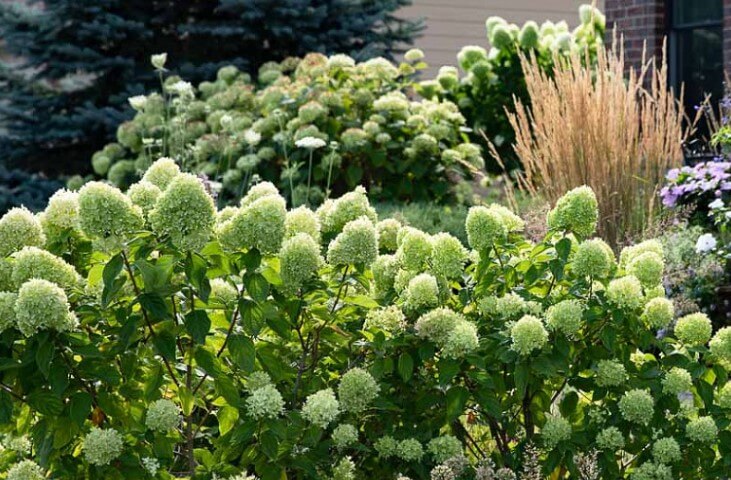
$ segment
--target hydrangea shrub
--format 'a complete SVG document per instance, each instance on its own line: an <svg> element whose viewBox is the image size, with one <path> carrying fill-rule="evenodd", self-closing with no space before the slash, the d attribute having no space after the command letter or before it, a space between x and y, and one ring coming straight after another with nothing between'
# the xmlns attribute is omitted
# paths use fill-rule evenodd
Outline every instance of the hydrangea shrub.
<svg viewBox="0 0 731 480"><path fill-rule="evenodd" d="M94 171L122 189L134 183L154 159L161 155L171 157L186 171L204 174L221 185L223 198L241 198L258 179L274 182L284 192L289 204L318 204L332 192L343 194L363 183L372 197L393 200L448 200L455 196L453 185L483 167L480 149L469 142L463 130L466 121L455 104L447 100L415 100L412 95L414 74L426 67L421 51L410 51L405 62L397 65L381 57L358 63L346 55L310 54L301 59L290 58L280 63L268 63L261 68L255 82L232 66L222 68L215 79L201 83L196 87L174 75L165 79L162 92L129 99L137 112L133 120L119 125L116 143L110 144L92 157Z"/></svg>
<svg viewBox="0 0 731 480"><path fill-rule="evenodd" d="M362 188L312 209L289 209L273 184L257 183L236 207L215 210L205 183L162 162L154 164L145 179L161 191L144 207L117 188L90 183L77 193L60 191L40 216L16 209L0 219L4 250L0 318L0 428L4 435L0 466L10 480L50 478L333 479L579 478L579 468L591 468L605 478L718 478L731 468L731 437L728 432L731 394L727 368L731 360L731 329L715 331L703 313L677 318L657 281L665 257L660 243L650 240L628 248L617 257L601 240L592 238L597 219L596 198L587 187L570 192L548 215L548 234L537 243L525 239L522 219L499 205L473 207L466 220L467 246L444 234L430 235L388 220L380 223Z"/></svg>

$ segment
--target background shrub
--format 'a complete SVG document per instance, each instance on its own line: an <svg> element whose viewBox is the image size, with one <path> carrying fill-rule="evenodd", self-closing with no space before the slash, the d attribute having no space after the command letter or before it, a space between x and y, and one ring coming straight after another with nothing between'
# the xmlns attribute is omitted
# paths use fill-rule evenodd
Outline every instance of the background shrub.
<svg viewBox="0 0 731 480"><path fill-rule="evenodd" d="M392 13L410 2L406 0L386 0L375 2L353 2L349 0L289 0L282 2L242 0L136 2L115 0L64 0L3 2L0 8L0 32L6 53L16 56L19 63L6 64L0 71L4 94L0 109L8 131L0 137L0 156L23 168L58 174L87 172L89 156L111 139L117 126L133 114L127 103L127 97L143 93L159 82L148 66L149 55L164 51L170 54L169 65L195 83L210 77L222 66L232 64L245 71L253 72L264 63L310 52L345 52L361 59L392 54L401 45L410 43L419 28L418 22L394 17Z"/></svg>

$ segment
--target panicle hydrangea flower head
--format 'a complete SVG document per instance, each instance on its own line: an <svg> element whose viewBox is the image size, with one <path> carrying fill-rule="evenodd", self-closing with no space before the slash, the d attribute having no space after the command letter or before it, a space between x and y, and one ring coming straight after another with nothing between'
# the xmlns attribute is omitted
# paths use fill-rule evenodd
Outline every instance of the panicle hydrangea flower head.
<svg viewBox="0 0 731 480"><path fill-rule="evenodd" d="M549 212L548 217L548 228L555 231L570 231L582 237L589 237L595 232L598 220L598 205L596 197L592 189L586 186L582 186L571 190L558 200L554 209Z"/></svg>
<svg viewBox="0 0 731 480"><path fill-rule="evenodd" d="M611 426L604 429L597 434L596 444L599 449L614 452L623 448L625 443L624 437L621 431L615 427Z"/></svg>
<svg viewBox="0 0 731 480"><path fill-rule="evenodd" d="M458 323L468 323L464 316L447 308L442 307L433 310L422 315L417 321L415 327L416 332L420 337L428 339L441 347L445 345L448 339L450 334Z"/></svg>
<svg viewBox="0 0 731 480"><path fill-rule="evenodd" d="M519 354L523 356L530 355L533 351L542 349L548 341L548 333L539 318L531 315L525 315L512 326L510 330L512 343L511 348Z"/></svg>
<svg viewBox="0 0 731 480"><path fill-rule="evenodd" d="M507 233L507 229L502 216L494 211L482 206L471 207L466 218L465 224L469 245L474 249L481 252L491 249L495 243L500 241L506 237Z"/></svg>
<svg viewBox="0 0 731 480"><path fill-rule="evenodd" d="M679 461L682 457L680 447L676 440L671 437L664 437L655 441L653 445L652 452L654 460L660 464L670 464Z"/></svg>
<svg viewBox="0 0 731 480"><path fill-rule="evenodd" d="M627 276L615 279L610 282L606 291L607 297L612 304L621 309L628 310L635 310L642 306L643 302L642 286L639 280L631 274Z"/></svg>
<svg viewBox="0 0 731 480"><path fill-rule="evenodd" d="M675 396L683 392L689 391L693 385L691 374L685 369L678 367L674 367L666 373L662 381L663 391L668 394Z"/></svg>
<svg viewBox="0 0 731 480"><path fill-rule="evenodd" d="M300 233L283 242L279 255L280 263L280 273L284 287L290 291L298 290L321 266L324 262L320 254L320 247L311 236L305 233Z"/></svg>
<svg viewBox="0 0 731 480"><path fill-rule="evenodd" d="M277 418L284 411L284 401L280 392L276 389L274 385L268 384L251 391L250 395L246 400L246 405L249 416L256 420L271 419Z"/></svg>
<svg viewBox="0 0 731 480"><path fill-rule="evenodd" d="M25 434L21 436L14 436L6 437L6 441L5 446L10 450L16 453L21 456L26 456L30 455L32 448L32 444L30 440Z"/></svg>
<svg viewBox="0 0 731 480"><path fill-rule="evenodd" d="M646 304L643 313L643 319L648 326L654 329L662 329L667 327L673 320L675 312L673 302L663 297L658 297L650 299Z"/></svg>
<svg viewBox="0 0 731 480"><path fill-rule="evenodd" d="M473 46L464 46L457 55L459 66L465 71L469 71L474 64L487 59L487 52L483 47L471 45Z"/></svg>
<svg viewBox="0 0 731 480"><path fill-rule="evenodd" d="M449 435L444 435L431 439L427 445L427 450L438 465L452 458L464 454L464 448L461 442L456 437Z"/></svg>
<svg viewBox="0 0 731 480"><path fill-rule="evenodd" d="M39 220L28 210L24 207L17 207L11 209L0 218L0 258L3 258L19 250L25 246L31 246L42 247L46 241L42 226Z"/></svg>
<svg viewBox="0 0 731 480"><path fill-rule="evenodd" d="M74 231L79 229L79 196L77 192L62 189L54 193L50 198L47 206L40 219L44 232L48 240L57 239L63 232L70 231Z"/></svg>
<svg viewBox="0 0 731 480"><path fill-rule="evenodd" d="M472 323L467 321L463 321L457 323L448 335L446 340L442 348L442 355L448 358L461 358L477 349L479 345L479 340L476 326Z"/></svg>
<svg viewBox="0 0 731 480"><path fill-rule="evenodd" d="M104 429L93 427L84 439L82 447L86 461L92 465L101 466L107 465L120 456L123 449L123 439L121 434L112 428Z"/></svg>
<svg viewBox="0 0 731 480"><path fill-rule="evenodd" d="M279 251L284 237L286 213L286 206L285 201L280 195L266 195L241 208L235 216L220 226L218 233L221 244L224 248L234 251L244 248L255 249L265 255L270 255Z"/></svg>
<svg viewBox="0 0 731 480"><path fill-rule="evenodd" d="M346 224L342 230L333 241L329 245L327 254L328 262L333 265L341 265L362 264L368 266L375 260L378 255L378 247L377 234L374 225L371 220L366 217L361 217Z"/></svg>
<svg viewBox="0 0 731 480"><path fill-rule="evenodd" d="M500 217L508 232L519 232L525 230L525 221L508 208L499 204L494 203L489 205L488 209L496 214Z"/></svg>
<svg viewBox="0 0 731 480"><path fill-rule="evenodd" d="M338 396L341 406L345 411L357 414L363 412L378 395L380 388L373 377L366 371L359 368L353 368L344 374L341 379L338 389Z"/></svg>
<svg viewBox="0 0 731 480"><path fill-rule="evenodd" d="M483 315L491 317L496 317L505 320L511 320L527 313L531 313L528 303L520 296L513 292L509 292L502 297L489 296L480 300L478 304L478 308Z"/></svg>
<svg viewBox="0 0 731 480"><path fill-rule="evenodd" d="M670 467L666 465L649 462L645 462L635 469L632 473L631 480L672 480L675 478Z"/></svg>
<svg viewBox="0 0 731 480"><path fill-rule="evenodd" d="M726 382L720 390L718 394L718 402L721 408L727 409L731 409L731 382Z"/></svg>
<svg viewBox="0 0 731 480"><path fill-rule="evenodd" d="M174 160L170 158L162 157L154 162L147 170L141 180L151 183L156 186L162 191L164 191L174 178L181 173L180 169Z"/></svg>
<svg viewBox="0 0 731 480"><path fill-rule="evenodd" d="M0 292L0 333L15 326L17 321L15 313L15 304L17 300L17 293L13 292Z"/></svg>
<svg viewBox="0 0 731 480"><path fill-rule="evenodd" d="M629 422L644 425L648 425L652 419L654 412L654 400L650 393L646 390L638 389L634 389L625 393L620 400L618 404L620 412L623 418Z"/></svg>
<svg viewBox="0 0 731 480"><path fill-rule="evenodd" d="M657 286L662 280L664 268L664 262L662 257L656 253L647 251L632 258L627 267L628 273L635 276L642 284L645 288Z"/></svg>
<svg viewBox="0 0 731 480"><path fill-rule="evenodd" d="M180 409L175 403L167 399L158 399L150 404L147 411L145 422L146 426L150 429L159 432L167 432L177 427L180 422Z"/></svg>
<svg viewBox="0 0 731 480"><path fill-rule="evenodd" d="M372 223L377 222L377 216L376 212L370 204L366 194L366 190L362 187L357 187L356 189L331 202L323 204L317 211L321 224L323 232L330 235L334 235L340 233L348 223L365 216Z"/></svg>
<svg viewBox="0 0 731 480"><path fill-rule="evenodd" d="M7 473L6 480L43 480L46 478L42 468L32 460L22 460L10 468Z"/></svg>
<svg viewBox="0 0 731 480"><path fill-rule="evenodd" d="M358 431L353 425L347 424L341 424L334 429L331 435L333 443L338 450L342 450L358 442Z"/></svg>
<svg viewBox="0 0 731 480"><path fill-rule="evenodd" d="M250 374L246 381L246 390L251 393L258 389L268 385L272 385L272 381L270 377L266 372L260 371L255 371Z"/></svg>
<svg viewBox="0 0 731 480"><path fill-rule="evenodd" d="M79 211L80 225L83 232L89 238L112 241L112 243L141 228L143 223L142 211L138 207L132 204L131 200L116 188L100 182L89 182L79 190Z"/></svg>
<svg viewBox="0 0 731 480"><path fill-rule="evenodd" d="M232 206L227 206L217 212L216 217L216 225L217 229L221 227L224 223L230 220L240 211L239 208Z"/></svg>
<svg viewBox="0 0 731 480"><path fill-rule="evenodd" d="M25 247L13 255L14 260L13 264L12 281L17 285L21 285L32 278L43 279L56 284L66 289L73 287L81 282L81 278L74 268L62 259L45 250L35 247Z"/></svg>
<svg viewBox="0 0 731 480"><path fill-rule="evenodd" d="M340 405L334 394L333 390L328 388L319 391L308 396L302 408L302 416L311 423L323 429L325 429L330 423L334 422L340 412Z"/></svg>
<svg viewBox="0 0 731 480"><path fill-rule="evenodd" d="M61 331L68 331L76 326L76 318L70 311L70 307L65 293L59 286L46 280L40 279L31 279L20 287L15 305L15 315L18 328L23 335L30 337L39 330L50 329Z"/></svg>
<svg viewBox="0 0 731 480"><path fill-rule="evenodd" d="M332 480L355 480L355 474L356 468L354 463L350 457L345 457L340 459L337 464L333 467L332 472Z"/></svg>
<svg viewBox="0 0 731 480"><path fill-rule="evenodd" d="M691 346L698 346L706 344L710 340L712 331L712 325L710 320L706 314L700 313L694 313L682 317L678 320L674 328L674 332L677 339L683 344Z"/></svg>
<svg viewBox="0 0 731 480"><path fill-rule="evenodd" d="M215 278L210 281L211 290L210 297L222 304L229 306L235 304L238 298L238 290L228 282L220 278Z"/></svg>
<svg viewBox="0 0 731 480"><path fill-rule="evenodd" d="M723 327L717 331L709 343L710 350L713 355L724 363L731 363L731 327Z"/></svg>
<svg viewBox="0 0 731 480"><path fill-rule="evenodd" d="M615 262L614 254L609 246L602 239L590 239L580 243L574 256L572 267L577 276L584 277L607 278Z"/></svg>
<svg viewBox="0 0 731 480"><path fill-rule="evenodd" d="M404 269L417 272L422 271L425 265L432 253L432 246L431 239L429 235L416 229L410 228L405 228L402 235L399 240L399 246L396 254L399 261Z"/></svg>
<svg viewBox="0 0 731 480"><path fill-rule="evenodd" d="M250 188L246 195L241 199L240 204L243 207L247 206L264 197L271 196L281 196L275 185L267 181L258 183Z"/></svg>
<svg viewBox="0 0 731 480"><path fill-rule="evenodd" d="M153 229L158 235L168 235L177 247L186 250L200 250L212 235L216 211L213 200L206 191L200 179L191 174L184 173L177 176L172 180L160 196L149 215L149 219Z"/></svg>
<svg viewBox="0 0 731 480"><path fill-rule="evenodd" d="M402 295L404 299L404 305L410 310L418 310L422 308L435 307L439 302L439 287L435 277L427 273L423 273L412 277Z"/></svg>
<svg viewBox="0 0 731 480"><path fill-rule="evenodd" d="M615 360L600 360L597 365L596 383L602 387L615 387L620 385L626 381L626 370L623 364Z"/></svg>
<svg viewBox="0 0 731 480"><path fill-rule="evenodd" d="M127 196L129 197L133 204L141 208L141 209L146 219L155 206L158 199L161 196L162 192L158 187L150 182L142 180L132 185L131 185L127 192Z"/></svg>
<svg viewBox="0 0 731 480"><path fill-rule="evenodd" d="M395 252L398 247L397 242L398 234L402 227L401 223L397 220L393 219L386 219L378 222L376 225L378 235L379 249L383 252L388 252L390 253Z"/></svg>
<svg viewBox="0 0 731 480"><path fill-rule="evenodd" d="M519 42L522 47L528 49L536 48L539 44L540 37L539 34L539 27L535 21L527 21L521 29L519 35Z"/></svg>
<svg viewBox="0 0 731 480"><path fill-rule="evenodd" d="M441 276L450 279L454 279L460 277L464 270L464 266L468 258L468 253L459 240L453 236L447 233L440 233L432 236L432 245L433 249L432 253L431 262L432 271Z"/></svg>
<svg viewBox="0 0 731 480"><path fill-rule="evenodd" d="M363 328L365 330L370 330L375 329L380 330L389 335L393 335L403 331L406 326L406 322L405 315L397 305L389 306L370 310L366 317Z"/></svg>
<svg viewBox="0 0 731 480"><path fill-rule="evenodd" d="M379 458L386 459L391 457L396 456L396 452L398 448L398 442L392 437L388 435L379 438L374 443L374 448L378 454Z"/></svg>
<svg viewBox="0 0 731 480"><path fill-rule="evenodd" d="M549 329L553 331L559 331L570 338L574 338L582 327L583 306L580 300L572 299L568 299L560 302L550 307L546 312L546 324Z"/></svg>
<svg viewBox="0 0 731 480"><path fill-rule="evenodd" d="M711 444L716 440L718 433L718 428L712 417L708 416L701 416L689 422L686 427L686 435L691 440L703 444Z"/></svg>
<svg viewBox="0 0 731 480"><path fill-rule="evenodd" d="M638 244L626 247L620 252L620 268L627 269L632 260L644 253L651 252L656 254L662 259L664 259L664 250L662 244L657 240L651 239L642 242Z"/></svg>
<svg viewBox="0 0 731 480"><path fill-rule="evenodd" d="M410 462L420 461L424 454L423 446L421 444L418 440L411 438L400 441L396 449L396 456L405 461Z"/></svg>
<svg viewBox="0 0 731 480"><path fill-rule="evenodd" d="M320 223L317 214L305 206L301 206L287 212L285 220L285 239L291 238L298 234L303 233L309 235L319 245L321 237L320 232Z"/></svg>
<svg viewBox="0 0 731 480"><path fill-rule="evenodd" d="M144 468L153 478L157 473L160 469L160 463L157 459L150 457L144 457L140 460Z"/></svg>
<svg viewBox="0 0 731 480"><path fill-rule="evenodd" d="M347 68L355 66L355 60L348 55L344 54L336 54L329 57L327 63L328 68L332 69L335 68Z"/></svg>
<svg viewBox="0 0 731 480"><path fill-rule="evenodd" d="M560 443L569 440L572 433L572 428L570 422L561 416L549 416L541 430L541 433L545 447L550 451Z"/></svg>
<svg viewBox="0 0 731 480"><path fill-rule="evenodd" d="M375 293L379 297L384 295L394 288L394 283L396 275L399 269L398 261L394 255L381 255L376 258L371 267Z"/></svg>

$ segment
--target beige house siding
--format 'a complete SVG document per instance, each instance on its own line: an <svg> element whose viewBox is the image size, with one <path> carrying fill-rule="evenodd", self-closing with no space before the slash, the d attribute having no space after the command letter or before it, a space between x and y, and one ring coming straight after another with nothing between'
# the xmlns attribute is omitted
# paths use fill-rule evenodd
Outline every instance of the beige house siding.
<svg viewBox="0 0 731 480"><path fill-rule="evenodd" d="M413 4L401 10L400 14L405 17L424 19L426 27L421 37L416 40L415 46L422 49L430 66L427 75L435 73L440 65L456 65L456 55L464 45L479 45L487 47L485 28L485 18L494 15L500 16L511 22L520 25L529 20L536 20L539 24L546 20L556 21L566 20L572 28L578 24L578 6L591 0L413 0ZM598 8L602 8L604 1L597 1Z"/></svg>

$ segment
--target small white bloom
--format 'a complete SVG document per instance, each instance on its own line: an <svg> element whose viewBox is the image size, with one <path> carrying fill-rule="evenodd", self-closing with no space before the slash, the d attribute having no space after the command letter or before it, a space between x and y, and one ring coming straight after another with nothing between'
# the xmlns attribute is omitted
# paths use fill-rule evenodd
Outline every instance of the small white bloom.
<svg viewBox="0 0 731 480"><path fill-rule="evenodd" d="M225 114L220 118L219 122L222 128L228 128L231 124L233 120L234 119L230 116L232 115Z"/></svg>
<svg viewBox="0 0 731 480"><path fill-rule="evenodd" d="M252 129L249 129L244 132L244 139L247 143L248 144L252 146L256 146L261 140L261 134L256 131Z"/></svg>
<svg viewBox="0 0 731 480"><path fill-rule="evenodd" d="M143 95L138 95L129 98L128 101L132 108L137 111L141 111L145 108L147 101L147 97Z"/></svg>
<svg viewBox="0 0 731 480"><path fill-rule="evenodd" d="M159 54L155 54L151 56L151 64L158 70L164 70L164 67L167 60L167 53L161 53Z"/></svg>
<svg viewBox="0 0 731 480"><path fill-rule="evenodd" d="M177 94L182 97L190 97L190 98L194 97L194 92L192 84L188 82L180 80L169 87L170 92Z"/></svg>
<svg viewBox="0 0 731 480"><path fill-rule="evenodd" d="M719 198L710 203L709 206L710 209L716 209L724 207L724 203L722 199Z"/></svg>
<svg viewBox="0 0 731 480"><path fill-rule="evenodd" d="M144 457L142 460L143 467L145 468L150 475L154 477L160 468L160 464L158 460L150 457Z"/></svg>
<svg viewBox="0 0 731 480"><path fill-rule="evenodd" d="M320 138L312 137L308 136L296 141L295 145L300 148L310 149L312 150L324 147L326 146L326 142Z"/></svg>
<svg viewBox="0 0 731 480"><path fill-rule="evenodd" d="M696 253L705 253L710 251L716 248L717 242L714 236L711 233L707 233L700 236L697 241L696 246Z"/></svg>

